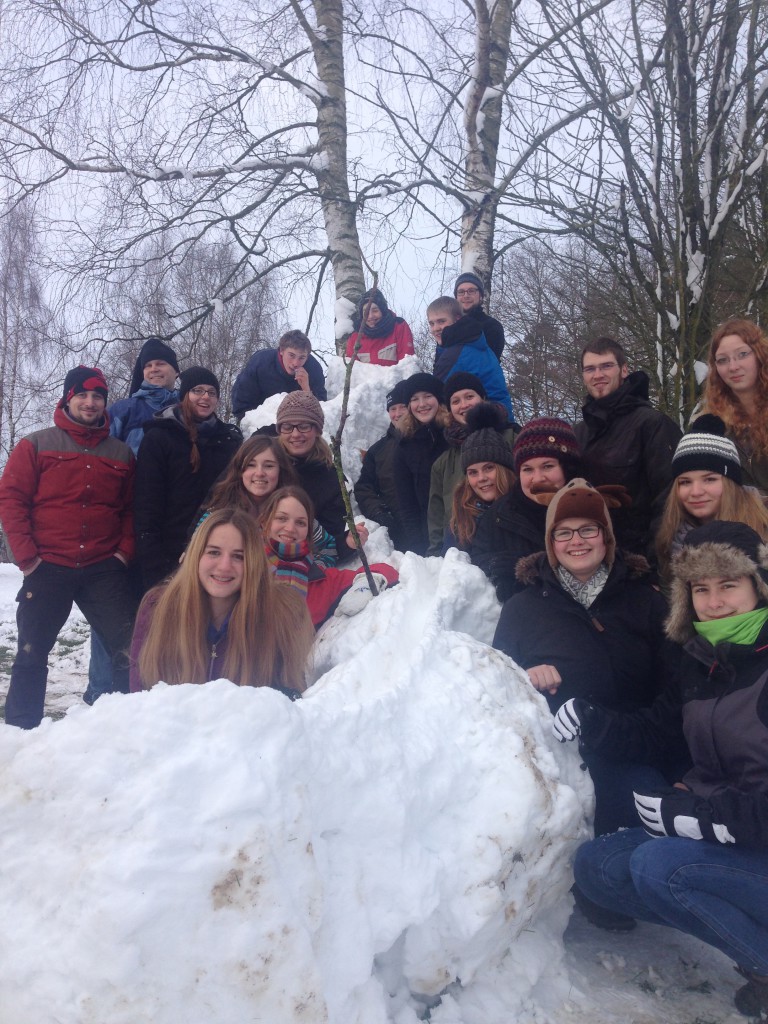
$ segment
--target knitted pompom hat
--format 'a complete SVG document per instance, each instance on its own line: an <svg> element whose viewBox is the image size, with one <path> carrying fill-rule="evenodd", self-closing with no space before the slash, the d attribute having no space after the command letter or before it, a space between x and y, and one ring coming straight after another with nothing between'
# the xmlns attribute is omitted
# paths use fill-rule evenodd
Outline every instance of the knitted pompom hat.
<svg viewBox="0 0 768 1024"><path fill-rule="evenodd" d="M691 596L691 583L709 577L733 579L747 575L753 579L761 604L768 604L768 548L754 530L745 524L719 520L714 520L690 531L684 538L682 550L674 557L671 564L672 578L669 603L670 612L665 625L666 634L675 642L684 643L695 635L693 624L696 618Z"/></svg>
<svg viewBox="0 0 768 1024"><path fill-rule="evenodd" d="M491 462L513 470L514 464L512 448L501 433L509 426L506 411L501 406L491 402L480 402L469 410L466 417L467 427L470 431L461 448L461 468L465 473L469 466L479 463Z"/></svg>
<svg viewBox="0 0 768 1024"><path fill-rule="evenodd" d="M515 441L514 448L515 472L519 474L520 466L529 459L550 457L558 460L562 464L564 460L573 464L578 464L581 457L580 449L571 425L561 419L544 417L530 420L522 429Z"/></svg>
<svg viewBox="0 0 768 1024"><path fill-rule="evenodd" d="M606 551L605 561L610 570L615 559L616 543L612 523L604 496L583 478L574 478L555 494L548 506L545 530L545 543L548 560L552 568L557 568L558 562L552 541L552 532L563 520L575 518L592 520L602 527Z"/></svg>
<svg viewBox="0 0 768 1024"><path fill-rule="evenodd" d="M296 424L306 422L311 423L321 433L324 425L324 414L321 404L315 396L307 392L297 390L286 395L279 405L276 416L276 423L278 427L283 422Z"/></svg>
<svg viewBox="0 0 768 1024"><path fill-rule="evenodd" d="M700 471L711 471L731 479L737 484L741 484L742 478L740 459L735 444L725 436L725 425L720 418L712 414L704 414L692 423L689 430L680 441L672 458L672 467L675 478L687 472Z"/></svg>

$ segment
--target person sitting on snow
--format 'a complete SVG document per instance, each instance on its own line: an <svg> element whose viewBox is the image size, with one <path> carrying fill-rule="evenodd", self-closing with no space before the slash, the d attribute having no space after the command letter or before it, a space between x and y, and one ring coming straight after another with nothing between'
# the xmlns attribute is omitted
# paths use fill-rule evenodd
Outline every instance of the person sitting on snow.
<svg viewBox="0 0 768 1024"><path fill-rule="evenodd" d="M311 353L311 342L305 334L298 330L291 330L281 336L277 349L264 349L256 352L236 378L232 391L232 406L235 417L239 420L249 411L258 407L272 395L300 391L313 395L320 401L327 401L327 395L323 371L320 363Z"/></svg>
<svg viewBox="0 0 768 1024"><path fill-rule="evenodd" d="M353 320L355 330L349 337L346 348L346 356L350 358L359 339L357 359L362 362L386 366L394 365L407 356L415 354L411 329L404 319L395 315L389 307L382 293L377 289L371 289L362 296Z"/></svg>

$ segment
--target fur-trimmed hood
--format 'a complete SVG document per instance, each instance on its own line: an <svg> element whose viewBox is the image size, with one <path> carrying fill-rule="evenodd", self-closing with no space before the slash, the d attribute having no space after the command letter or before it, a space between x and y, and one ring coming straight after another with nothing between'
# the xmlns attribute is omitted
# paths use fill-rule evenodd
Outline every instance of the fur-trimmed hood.
<svg viewBox="0 0 768 1024"><path fill-rule="evenodd" d="M540 581L556 579L554 570L550 567L545 550L534 554L523 557L517 563L515 574L516 578L522 585L529 586ZM648 562L643 556L628 552L617 552L616 564L623 565L628 579L641 579L652 576L652 571Z"/></svg>
<svg viewBox="0 0 768 1024"><path fill-rule="evenodd" d="M696 544L697 535L702 536L702 531L721 524L712 523L688 533L684 546L672 563L672 581L669 600L670 612L665 625L665 631L671 640L683 644L696 635L693 624L696 618L691 595L691 583L708 577L731 578L748 576L753 579L761 604L768 604L768 546L760 542L756 534L755 559L737 543L722 543L714 539ZM742 524L724 524L729 527L737 525L744 531L754 532Z"/></svg>

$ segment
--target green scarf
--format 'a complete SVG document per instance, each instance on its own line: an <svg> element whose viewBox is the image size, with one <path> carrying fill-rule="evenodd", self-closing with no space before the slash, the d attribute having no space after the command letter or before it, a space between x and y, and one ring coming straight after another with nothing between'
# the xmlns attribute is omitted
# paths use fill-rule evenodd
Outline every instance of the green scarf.
<svg viewBox="0 0 768 1024"><path fill-rule="evenodd" d="M695 621L693 625L696 632L703 636L713 647L722 642L728 642L741 645L750 645L754 643L768 618L768 607L760 607L746 613L709 621Z"/></svg>

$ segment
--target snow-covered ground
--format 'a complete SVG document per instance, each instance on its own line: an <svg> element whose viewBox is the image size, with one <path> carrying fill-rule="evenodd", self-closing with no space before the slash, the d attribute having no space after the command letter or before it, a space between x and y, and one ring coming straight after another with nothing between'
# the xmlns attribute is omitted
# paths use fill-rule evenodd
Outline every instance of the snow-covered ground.
<svg viewBox="0 0 768 1024"><path fill-rule="evenodd" d="M352 619L331 619L317 640L309 691L294 705L274 691L238 689L223 680L203 687L158 687L148 694L107 696L90 709L80 701L87 667L87 628L75 612L52 656L47 709L53 718L29 734L1 725L0 1024L299 1024L416 1024L510 1024L514 1022L736 1024L730 999L738 981L725 957L687 936L645 925L622 937L599 931L571 912L569 861L585 830L592 795L575 750L552 741L547 706L508 660L487 646L500 610L489 583L461 554L432 560L392 553L384 530L372 531L370 553L399 565L402 581ZM354 478L362 449L387 427L382 397L403 371L362 366L356 372L344 465ZM14 644L14 599L22 578L13 566L0 568L0 652L4 695ZM325 404L330 428L338 421L338 399ZM338 366L330 375L333 391L340 387Z"/></svg>

